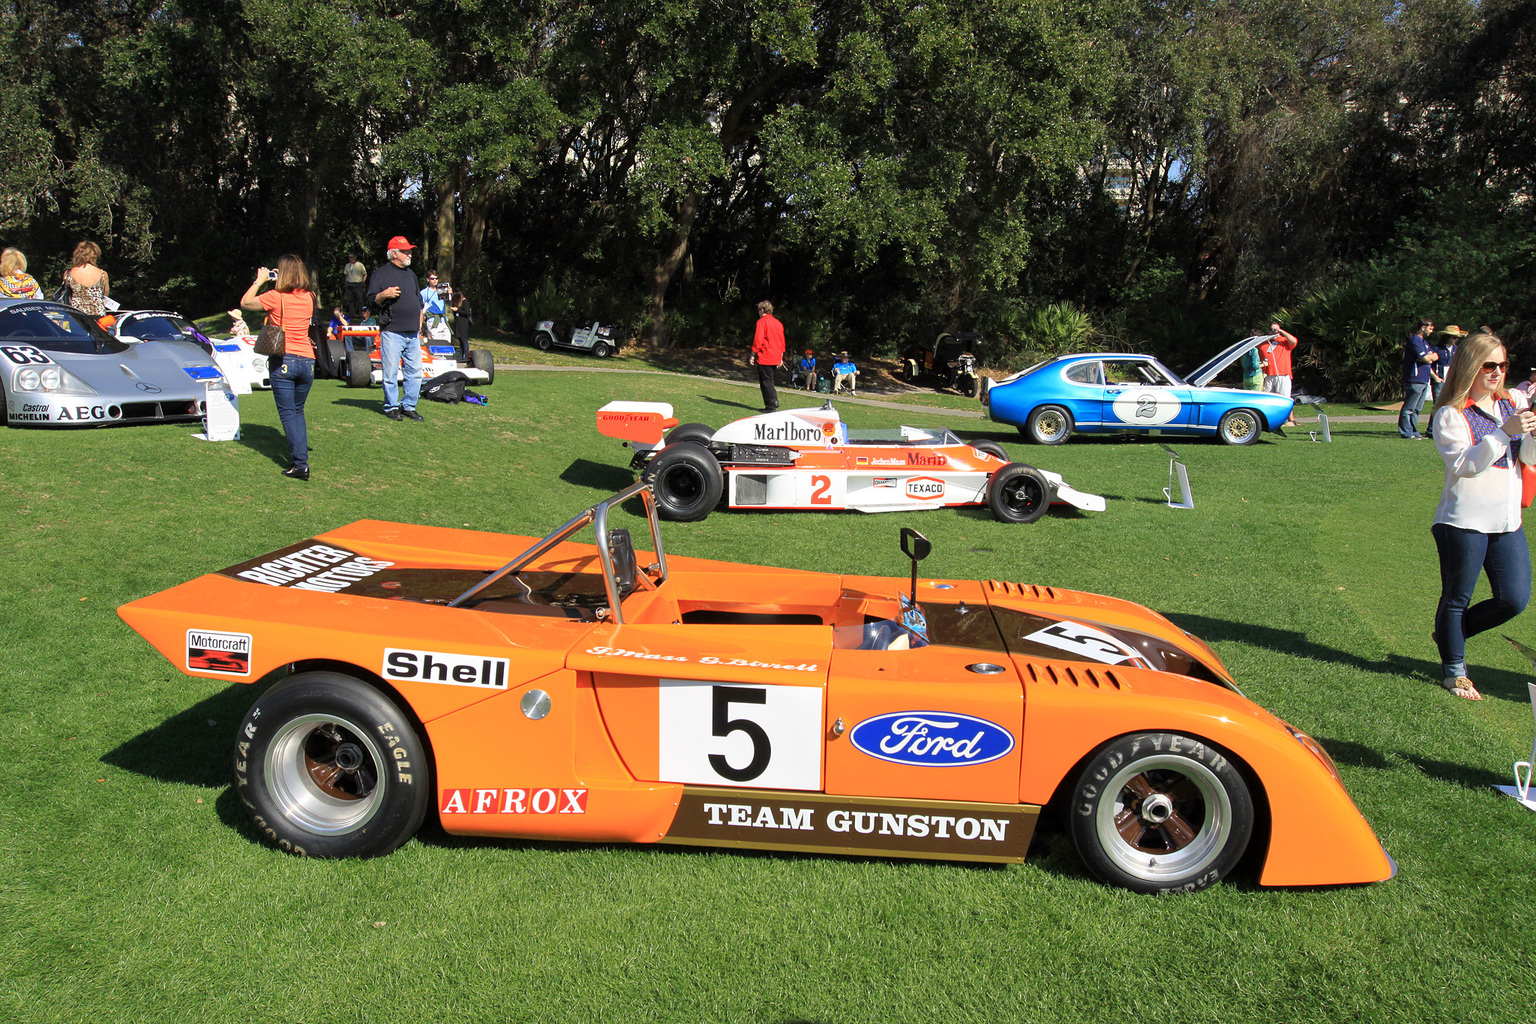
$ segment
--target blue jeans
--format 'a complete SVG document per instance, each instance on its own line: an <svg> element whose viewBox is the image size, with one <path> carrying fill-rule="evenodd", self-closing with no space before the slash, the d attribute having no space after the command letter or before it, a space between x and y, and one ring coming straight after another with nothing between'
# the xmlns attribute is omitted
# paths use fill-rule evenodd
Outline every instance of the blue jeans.
<svg viewBox="0 0 1536 1024"><path fill-rule="evenodd" d="M1401 437L1411 437L1418 434L1418 416L1423 407L1430 388L1429 382L1407 384L1403 403L1398 422L1398 429Z"/></svg>
<svg viewBox="0 0 1536 1024"><path fill-rule="evenodd" d="M1530 558L1523 528L1507 533L1487 534L1436 523L1431 527L1440 559L1442 592L1435 618L1437 642L1445 676L1466 676L1465 639L1493 628L1518 615L1527 605L1531 588ZM1469 608L1478 576L1486 570L1491 588L1491 597Z"/></svg>
<svg viewBox="0 0 1536 1024"><path fill-rule="evenodd" d="M271 384L278 414L290 448L290 458L293 466L307 468L308 462L307 427L304 415L305 403L314 381L315 359L285 353L279 364L269 363Z"/></svg>
<svg viewBox="0 0 1536 1024"><path fill-rule="evenodd" d="M385 412L396 408L415 409L419 398L423 371L420 343L416 335L406 335L383 331L381 335L381 348L384 400ZM402 397L396 378L403 361L404 369L404 393Z"/></svg>

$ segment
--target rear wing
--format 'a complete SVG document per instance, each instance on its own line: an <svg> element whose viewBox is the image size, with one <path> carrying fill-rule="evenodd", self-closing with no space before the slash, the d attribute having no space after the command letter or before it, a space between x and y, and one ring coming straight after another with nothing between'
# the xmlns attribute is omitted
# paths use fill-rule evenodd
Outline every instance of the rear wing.
<svg viewBox="0 0 1536 1024"><path fill-rule="evenodd" d="M669 403L613 401L598 409L596 416L597 426L601 434L630 442L636 446L657 447L661 445L666 431L678 424L673 408Z"/></svg>

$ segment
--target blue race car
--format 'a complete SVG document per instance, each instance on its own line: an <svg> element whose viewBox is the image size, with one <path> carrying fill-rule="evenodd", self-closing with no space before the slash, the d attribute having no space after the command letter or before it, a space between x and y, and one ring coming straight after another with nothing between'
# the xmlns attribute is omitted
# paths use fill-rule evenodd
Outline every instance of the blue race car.
<svg viewBox="0 0 1536 1024"><path fill-rule="evenodd" d="M1228 387L1206 386L1223 370L1248 351L1273 337L1259 334L1232 345L1184 379L1150 356L1124 353L1094 353L1059 356L995 382L988 378L983 381L981 399L991 420L1015 425L1030 442L1051 445L1064 443L1074 432L1213 435L1228 445L1254 444L1263 430L1277 431L1289 419L1295 401L1289 397Z"/></svg>

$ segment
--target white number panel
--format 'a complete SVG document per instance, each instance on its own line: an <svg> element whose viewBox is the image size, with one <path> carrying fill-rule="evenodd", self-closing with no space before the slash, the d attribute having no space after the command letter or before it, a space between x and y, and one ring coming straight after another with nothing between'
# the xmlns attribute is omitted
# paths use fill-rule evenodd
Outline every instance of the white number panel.
<svg viewBox="0 0 1536 1024"><path fill-rule="evenodd" d="M7 360L16 365L47 365L53 362L45 353L33 346L11 345L0 346L0 354L4 355Z"/></svg>
<svg viewBox="0 0 1536 1024"><path fill-rule="evenodd" d="M1070 621L1059 621L1022 638L1029 641L1067 651L1092 660L1108 664L1116 664L1140 659L1139 654L1110 634L1089 625Z"/></svg>
<svg viewBox="0 0 1536 1024"><path fill-rule="evenodd" d="M1132 425L1147 426L1156 426L1171 422L1182 410L1182 402L1177 395L1158 389L1139 389L1125 392L1114 399L1112 405L1113 415L1121 422Z"/></svg>
<svg viewBox="0 0 1536 1024"><path fill-rule="evenodd" d="M659 693L659 776L661 781L759 788L821 790L822 782L823 688L661 679Z"/></svg>

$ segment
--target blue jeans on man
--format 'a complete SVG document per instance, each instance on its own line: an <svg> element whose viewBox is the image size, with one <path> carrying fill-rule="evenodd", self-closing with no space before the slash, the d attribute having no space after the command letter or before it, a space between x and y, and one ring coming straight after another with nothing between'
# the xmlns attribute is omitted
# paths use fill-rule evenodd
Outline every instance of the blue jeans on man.
<svg viewBox="0 0 1536 1024"><path fill-rule="evenodd" d="M1488 534L1437 523L1430 528L1438 549L1443 589L1435 618L1435 633L1445 677L1466 676L1465 639L1498 626L1522 612L1530 599L1531 571L1528 548L1523 528L1508 533ZM1470 604L1479 576L1485 571L1488 577L1492 596L1474 605Z"/></svg>
<svg viewBox="0 0 1536 1024"><path fill-rule="evenodd" d="M304 414L305 403L314 381L315 359L289 354L284 354L276 365L269 361L270 377L275 406L289 446L292 467L308 471L307 425Z"/></svg>
<svg viewBox="0 0 1536 1024"><path fill-rule="evenodd" d="M1430 389L1430 385L1428 381L1422 383L1408 382L1398 422L1399 435L1405 438L1412 438L1422 436L1418 429L1418 416L1424 405Z"/></svg>
<svg viewBox="0 0 1536 1024"><path fill-rule="evenodd" d="M384 412L389 413L392 409L415 410L419 398L423 372L420 343L416 335L399 334L382 330L380 344L381 348L384 400ZM404 368L403 395L396 378L403 363Z"/></svg>

